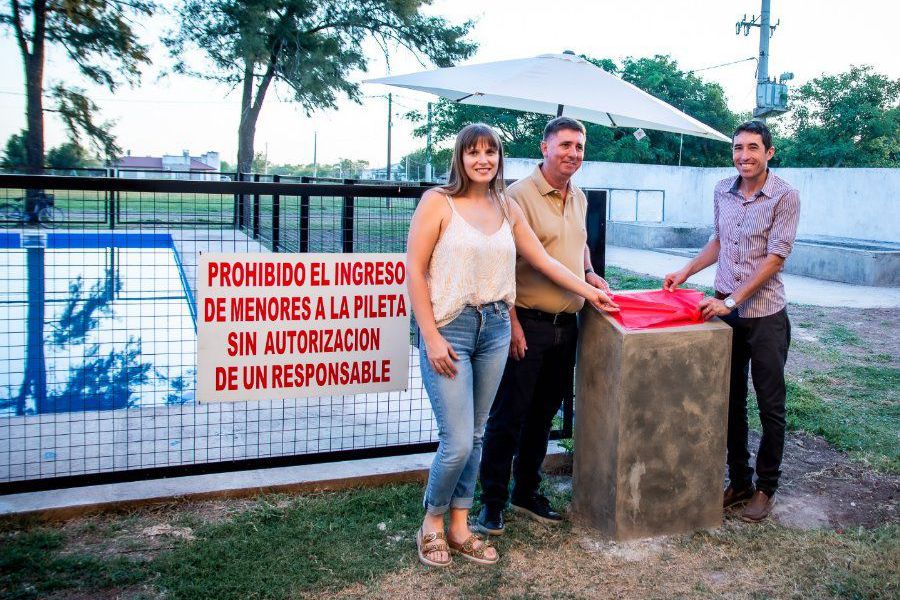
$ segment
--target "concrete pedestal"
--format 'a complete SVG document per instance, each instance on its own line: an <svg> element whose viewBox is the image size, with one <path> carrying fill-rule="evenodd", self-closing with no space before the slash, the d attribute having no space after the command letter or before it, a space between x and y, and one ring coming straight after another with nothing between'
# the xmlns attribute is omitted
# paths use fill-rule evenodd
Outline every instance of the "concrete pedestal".
<svg viewBox="0 0 900 600"><path fill-rule="evenodd" d="M628 331L610 317L588 309L582 311L576 379L575 445L572 511L575 521L597 529L606 536L620 540L691 531L721 525L731 341L731 328L717 319L704 324L670 328Z"/></svg>

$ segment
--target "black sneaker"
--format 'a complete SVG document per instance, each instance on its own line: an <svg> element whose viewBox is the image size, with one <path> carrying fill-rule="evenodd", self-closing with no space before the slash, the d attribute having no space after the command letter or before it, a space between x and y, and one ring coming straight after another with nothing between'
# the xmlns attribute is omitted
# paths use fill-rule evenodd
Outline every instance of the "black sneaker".
<svg viewBox="0 0 900 600"><path fill-rule="evenodd" d="M562 516L552 508L548 499L541 494L537 493L527 499L514 499L511 503L511 507L518 512L525 514L538 521L548 524L557 524L563 520Z"/></svg>
<svg viewBox="0 0 900 600"><path fill-rule="evenodd" d="M477 531L487 535L491 535L498 536L503 535L504 529L503 511L499 508L495 508L484 505L475 522L474 527Z"/></svg>

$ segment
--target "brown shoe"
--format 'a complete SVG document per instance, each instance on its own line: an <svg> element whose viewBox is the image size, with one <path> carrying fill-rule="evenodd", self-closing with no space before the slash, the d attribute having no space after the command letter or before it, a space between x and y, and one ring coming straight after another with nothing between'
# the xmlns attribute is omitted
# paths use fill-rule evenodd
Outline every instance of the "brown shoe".
<svg viewBox="0 0 900 600"><path fill-rule="evenodd" d="M768 517L775 503L774 496L769 496L761 490L757 490L753 495L750 501L741 514L741 519L746 522L752 523L756 523L761 521Z"/></svg>
<svg viewBox="0 0 900 600"><path fill-rule="evenodd" d="M725 489L723 499L723 508L727 508L747 502L753 496L754 490L752 486L744 489L736 491L733 487L730 486Z"/></svg>

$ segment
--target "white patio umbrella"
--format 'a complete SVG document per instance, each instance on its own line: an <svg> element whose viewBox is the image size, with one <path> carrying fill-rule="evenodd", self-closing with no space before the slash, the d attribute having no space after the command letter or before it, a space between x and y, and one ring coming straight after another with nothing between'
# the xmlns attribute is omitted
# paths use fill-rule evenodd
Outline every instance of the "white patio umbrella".
<svg viewBox="0 0 900 600"><path fill-rule="evenodd" d="M410 74L370 79L364 82L389 85L431 93L459 103L503 108L554 115L563 115L607 126L652 129L701 137L731 143L730 138L612 74L573 54L545 54L537 57L446 68Z"/></svg>

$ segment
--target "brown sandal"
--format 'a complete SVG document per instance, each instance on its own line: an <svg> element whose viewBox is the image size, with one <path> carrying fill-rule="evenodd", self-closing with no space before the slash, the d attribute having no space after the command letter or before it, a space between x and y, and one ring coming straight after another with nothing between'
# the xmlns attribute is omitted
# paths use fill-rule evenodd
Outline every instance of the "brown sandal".
<svg viewBox="0 0 900 600"><path fill-rule="evenodd" d="M459 554L468 560L481 564L488 565L496 564L499 560L499 554L492 559L487 558L485 555L487 549L493 547L490 542L477 535L472 534L461 544L454 544L451 539L449 543L451 551ZM475 545L480 541L480 545Z"/></svg>
<svg viewBox="0 0 900 600"><path fill-rule="evenodd" d="M421 528L417 532L416 538L419 561L426 566L439 567L444 567L449 566L452 562L452 558L443 532L430 532L425 534ZM447 559L444 561L438 561L427 558L427 555L437 552L447 552Z"/></svg>

